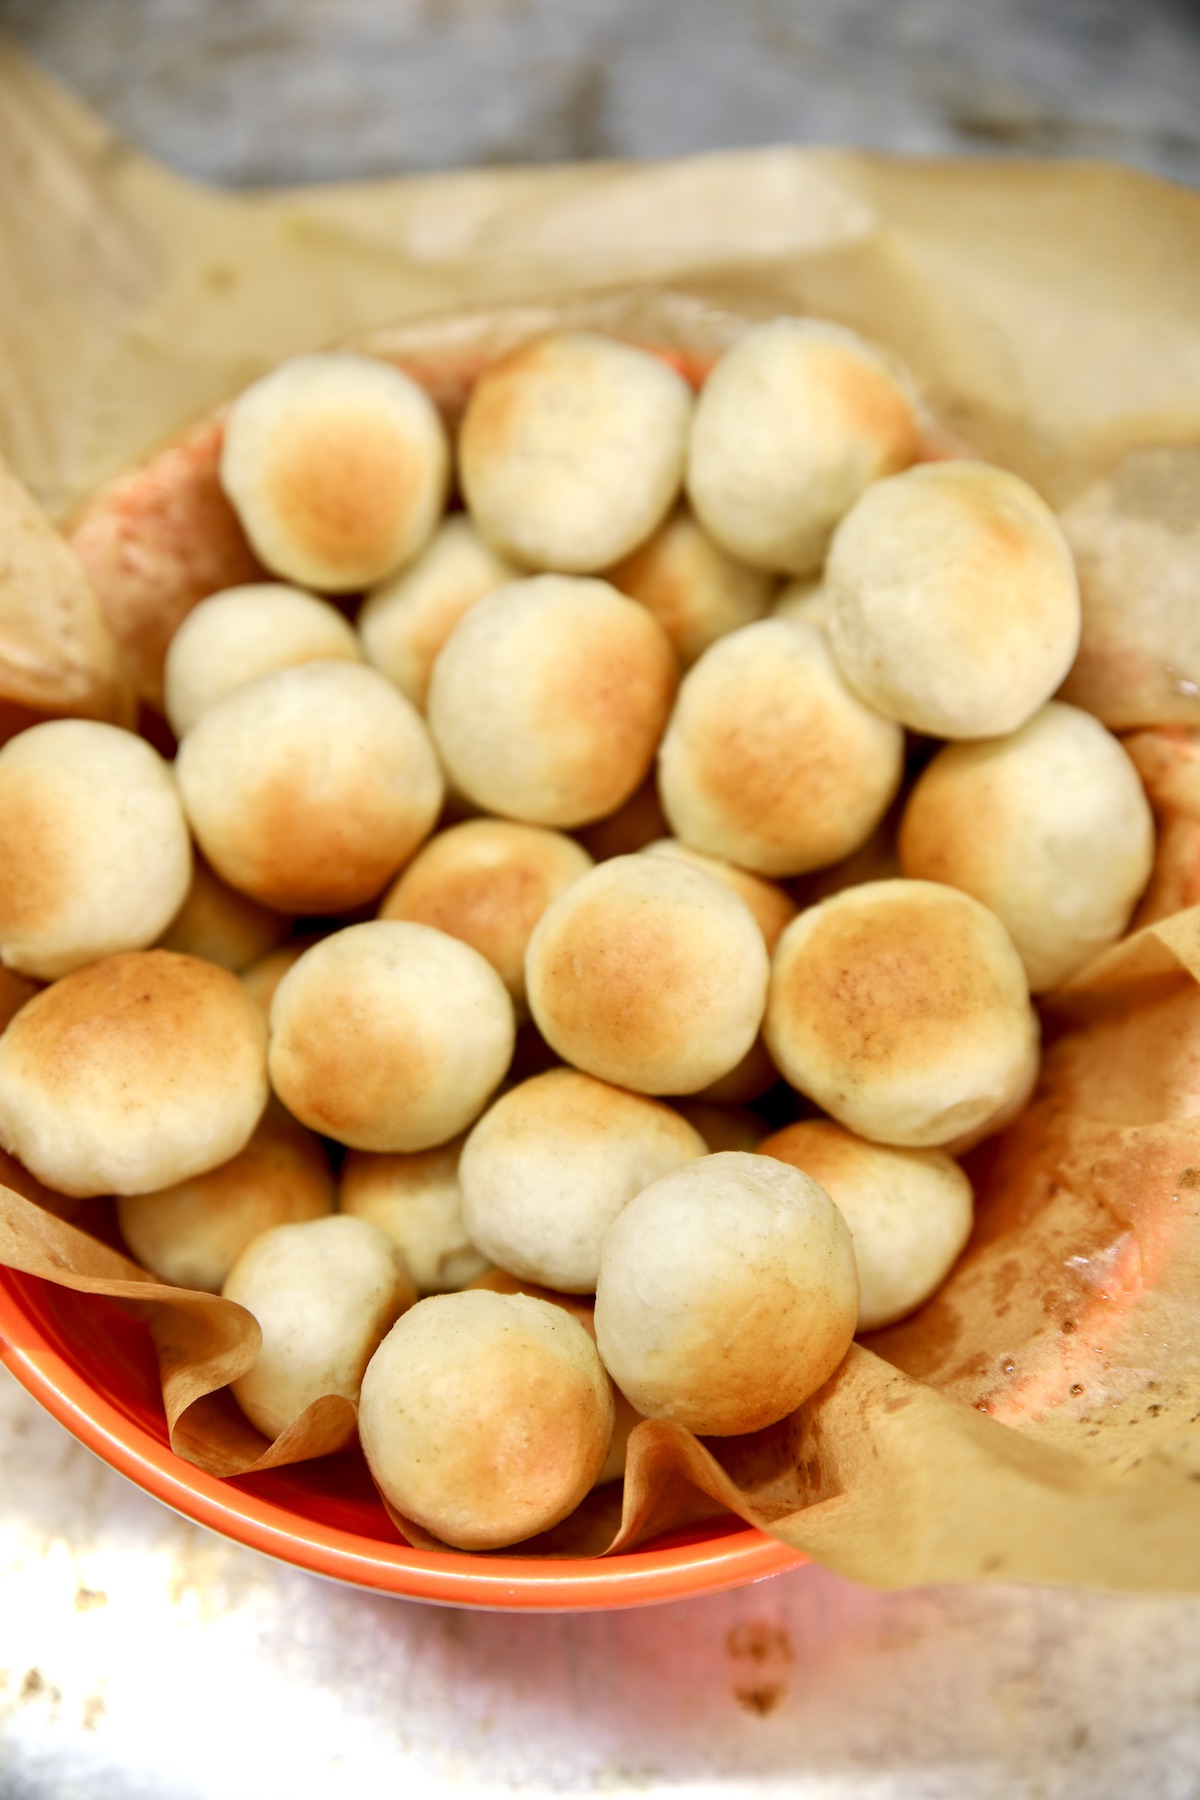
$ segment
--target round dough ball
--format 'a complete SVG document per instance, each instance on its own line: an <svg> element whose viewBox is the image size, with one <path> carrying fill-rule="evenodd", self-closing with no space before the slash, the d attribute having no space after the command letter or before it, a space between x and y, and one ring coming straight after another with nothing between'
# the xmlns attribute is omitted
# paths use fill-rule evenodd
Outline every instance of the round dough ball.
<svg viewBox="0 0 1200 1800"><path fill-rule="evenodd" d="M824 321L784 317L752 328L714 365L697 402L688 456L687 491L700 522L730 553L757 567L803 574L820 567L832 529L870 484L909 465L918 451L917 422L907 393L876 353L850 331Z"/></svg>
<svg viewBox="0 0 1200 1800"><path fill-rule="evenodd" d="M429 841L402 873L381 904L380 918L407 920L431 926L472 946L497 970L519 1011L525 1008L525 954L532 932L551 900L593 867L593 860L581 846L559 832L500 820L478 819L445 830Z"/></svg>
<svg viewBox="0 0 1200 1800"><path fill-rule="evenodd" d="M229 1385L246 1418L270 1439L278 1437L317 1399L335 1394L357 1403L365 1370L384 1336L416 1299L415 1287L401 1257L386 1236L364 1220L334 1216L275 1226L256 1237L237 1259L223 1286L223 1297L249 1310L260 1326L263 1345L250 1371ZM339 1449L354 1442L352 1425Z"/></svg>
<svg viewBox="0 0 1200 1800"><path fill-rule="evenodd" d="M831 601L828 633L844 675L872 707L917 731L955 740L991 737L1014 731L1048 700L1069 670L1078 648L1081 616L1078 584L1068 545L1050 509L1027 483L1011 473L980 462L948 461L922 465L869 489L837 530L825 572Z"/></svg>
<svg viewBox="0 0 1200 1800"><path fill-rule="evenodd" d="M674 513L653 537L627 558L607 572L607 579L619 590L643 605L657 618L684 667L688 667L717 639L764 616L768 609L774 584L771 577L738 561L717 545L685 509Z"/></svg>
<svg viewBox="0 0 1200 1800"><path fill-rule="evenodd" d="M366 658L420 710L424 711L434 661L467 610L497 586L518 577L521 571L486 544L465 514L455 514L444 521L429 545L415 562L369 593L356 621Z"/></svg>
<svg viewBox="0 0 1200 1800"><path fill-rule="evenodd" d="M420 714L376 671L350 663L314 662L262 678L210 707L183 740L175 763L184 807L204 854L226 882L268 906L293 913L342 912L373 898L434 827L445 789L434 750Z"/></svg>
<svg viewBox="0 0 1200 1800"><path fill-rule="evenodd" d="M645 847L643 853L678 860L705 871L724 883L746 903L762 931L768 954L772 954L783 930L796 915L797 907L786 891L775 883L755 875L724 860L693 849L674 838L659 838Z"/></svg>
<svg viewBox="0 0 1200 1800"><path fill-rule="evenodd" d="M771 616L808 624L823 630L827 627L830 614L830 599L828 587L821 576L795 578L783 588L771 609Z"/></svg>
<svg viewBox="0 0 1200 1800"><path fill-rule="evenodd" d="M272 1084L287 1108L307 1126L354 1148L386 1152L423 1150L447 1142L476 1118L507 1071L514 1049L515 1025L512 1004L500 978L478 952L439 931L408 922L376 921L337 931L308 950L280 982L271 1005L269 1065Z"/></svg>
<svg viewBox="0 0 1200 1800"><path fill-rule="evenodd" d="M318 939L308 938L282 945L258 959L240 973L243 985L265 1017L269 1017L270 1009L276 991L283 977Z"/></svg>
<svg viewBox="0 0 1200 1800"><path fill-rule="evenodd" d="M193 857L192 881L183 905L156 947L204 958L238 974L278 945L288 928L288 919L237 892L222 881L200 856Z"/></svg>
<svg viewBox="0 0 1200 1800"><path fill-rule="evenodd" d="M800 622L772 618L719 640L685 678L659 753L659 785L664 809L677 836L692 847L767 875L794 875L842 859L864 843L879 823L898 788L903 771L904 741L902 729L864 703L843 681L822 631Z"/></svg>
<svg viewBox="0 0 1200 1800"><path fill-rule="evenodd" d="M952 1158L936 1150L897 1149L869 1143L826 1121L800 1121L765 1139L758 1147L760 1155L773 1157L811 1176L829 1195L850 1227L860 1288L858 1331L871 1331L895 1322L913 1312L939 1287L967 1243L973 1225L973 1192L967 1176Z"/></svg>
<svg viewBox="0 0 1200 1800"><path fill-rule="evenodd" d="M133 1256L162 1280L189 1289L219 1293L236 1259L253 1239L274 1226L325 1216L333 1211L334 1181L321 1143L276 1105L271 1105L244 1150L220 1167L152 1193L118 1197L117 1214L121 1232Z"/></svg>
<svg viewBox="0 0 1200 1800"><path fill-rule="evenodd" d="M887 880L854 887L801 913L780 939L772 970L764 1036L785 1079L848 1128L874 1141L908 1147L943 1147L986 1129L1027 1088L1039 1030L1021 960L1001 922L987 908L955 889L923 881Z"/></svg>
<svg viewBox="0 0 1200 1800"><path fill-rule="evenodd" d="M649 770L673 702L677 679L676 659L660 627L647 611L599 580L547 575L504 584L476 604L455 629L435 663L428 699L429 725L452 782L483 809L531 823L569 828L605 816L629 798Z"/></svg>
<svg viewBox="0 0 1200 1800"><path fill-rule="evenodd" d="M504 553L529 567L575 573L597 572L626 555L656 529L677 496L682 480L692 399L687 383L660 357L602 336L576 331L546 337L516 349L486 370L473 388L463 419L459 447L462 485L467 504L481 532Z"/></svg>
<svg viewBox="0 0 1200 1800"><path fill-rule="evenodd" d="M606 1461L615 1420L611 1384L586 1329L560 1307L538 1299L477 1290L423 1300L387 1335L363 1378L359 1418L361 1442L374 1480L395 1509L451 1545L471 1551L504 1547L549 1529L571 1513L595 1483Z"/></svg>
<svg viewBox="0 0 1200 1800"><path fill-rule="evenodd" d="M573 1069L556 1069L525 1082L496 1101L468 1135L460 1166L464 1221L471 1240L499 1267L554 1289L585 1294L595 1291L602 1238L615 1217L636 1194L661 1176L707 1152L701 1135L667 1105L616 1088Z"/></svg>
<svg viewBox="0 0 1200 1800"><path fill-rule="evenodd" d="M169 644L164 671L165 712L174 733L181 738L210 706L246 685L276 671L318 660L361 661L362 653L354 629L333 606L301 590L282 584L263 583L227 589L202 600L186 617Z"/></svg>
<svg viewBox="0 0 1200 1800"><path fill-rule="evenodd" d="M384 1232L402 1253L420 1295L456 1291L470 1285L489 1269L487 1260L470 1241L463 1220L458 1164L463 1142L461 1135L447 1144L420 1153L383 1155L362 1151L349 1151L342 1170L338 1201L341 1212L365 1219Z"/></svg>
<svg viewBox="0 0 1200 1800"><path fill-rule="evenodd" d="M904 875L948 884L974 896L998 915L1014 941L1035 994L1052 988L1121 936L1153 868L1155 841L1153 817L1134 763L1122 745L1091 715L1065 704L1049 703L1009 737L945 747L933 759L914 788L901 825L899 844Z"/></svg>
<svg viewBox="0 0 1200 1800"><path fill-rule="evenodd" d="M566 1061L599 1078L644 1094L695 1093L735 1067L751 1048L762 1020L769 966L761 931L745 903L710 875L672 858L635 855L602 863L551 903L532 936L526 960L527 994L532 1015L543 1037Z"/></svg>
<svg viewBox="0 0 1200 1800"><path fill-rule="evenodd" d="M373 359L343 354L294 357L246 389L231 406L225 424L219 477L257 555L268 569L290 581L322 591L347 592L378 582L417 554L431 536L445 505L451 457L443 422L425 392L401 371Z"/></svg>
<svg viewBox="0 0 1200 1800"><path fill-rule="evenodd" d="M191 839L171 769L147 742L115 726L72 718L41 723L10 739L0 750L0 960L23 973L51 981L102 957L151 945L183 904L192 875Z"/></svg>
<svg viewBox="0 0 1200 1800"><path fill-rule="evenodd" d="M850 1346L856 1326L859 1296L853 1246L847 1225L823 1188L801 1172L759 1155L729 1152L705 1157L654 1182L624 1209L607 1233L602 1249L595 1315L597 1342L606 1368L635 1408L650 1418L672 1419L701 1435L735 1435L762 1429L791 1413L833 1374Z"/></svg>
<svg viewBox="0 0 1200 1800"><path fill-rule="evenodd" d="M210 963L158 949L112 956L75 971L26 1003L0 1038L0 1143L47 1185L69 1195L136 1194L160 1189L221 1165L245 1148L268 1099L265 1022L236 976Z"/></svg>

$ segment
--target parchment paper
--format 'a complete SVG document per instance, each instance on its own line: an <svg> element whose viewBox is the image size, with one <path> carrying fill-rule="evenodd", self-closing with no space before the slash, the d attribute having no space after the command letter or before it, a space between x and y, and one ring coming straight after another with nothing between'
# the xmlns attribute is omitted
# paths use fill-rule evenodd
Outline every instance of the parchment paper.
<svg viewBox="0 0 1200 1800"><path fill-rule="evenodd" d="M436 367L448 411L481 353L556 317L618 321L703 363L745 318L802 310L850 323L907 362L921 389L931 449L969 445L1028 476L1057 504L1068 506L1146 445L1165 457L1165 488L1133 496L1169 532L1174 459L1200 442L1200 197L1148 177L1099 165L923 163L838 152L762 151L658 165L484 172L236 199L206 191L146 162L16 58L0 54L0 168L20 175L0 182L0 449L53 515L76 515L85 496L285 354L363 331L376 351ZM921 1314L862 1346L796 1415L755 1438L701 1444L676 1427L646 1423L632 1433L618 1549L673 1521L703 1493L852 1577L878 1585L996 1577L1155 1589L1200 1587L1200 913L1184 912L1150 926L1062 995L1040 1092L1024 1119L975 1157L980 1225L954 1276ZM85 1236L9 1189L0 1189L0 1259L140 1306L157 1335L175 1447L219 1473L265 1465L262 1442L231 1448L212 1388L254 1349L246 1323L155 1283L109 1250L94 1267ZM1159 671L1186 723L1198 704L1187 670ZM604 1547L590 1524L572 1553Z"/></svg>

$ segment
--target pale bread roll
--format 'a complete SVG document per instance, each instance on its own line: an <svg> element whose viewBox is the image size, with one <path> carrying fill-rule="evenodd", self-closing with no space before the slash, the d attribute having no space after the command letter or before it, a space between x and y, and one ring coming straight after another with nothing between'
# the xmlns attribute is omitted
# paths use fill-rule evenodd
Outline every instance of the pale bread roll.
<svg viewBox="0 0 1200 1800"><path fill-rule="evenodd" d="M907 1316L933 1294L964 1249L973 1225L974 1204L971 1184L960 1166L949 1156L935 1150L900 1149L869 1143L829 1121L799 1121L759 1143L759 1154L774 1157L811 1177L827 1192L850 1228L859 1280L858 1331L875 1330Z"/></svg>
<svg viewBox="0 0 1200 1800"><path fill-rule="evenodd" d="M229 1385L242 1411L267 1438L275 1439L317 1399L334 1394L356 1403L365 1371L381 1340L417 1297L402 1258L384 1234L362 1220L333 1216L276 1226L256 1237L237 1259L223 1286L223 1296L250 1311L261 1328L262 1345L254 1367ZM353 1443L354 1429L351 1424L340 1448Z"/></svg>
<svg viewBox="0 0 1200 1800"><path fill-rule="evenodd" d="M223 1164L244 1149L268 1101L265 1021L235 976L211 963L157 949L109 957L70 974L25 1004L0 1038L0 1142L47 1185L69 1195L138 1194L166 1187Z"/></svg>
<svg viewBox="0 0 1200 1800"><path fill-rule="evenodd" d="M774 882L756 875L725 860L694 849L675 838L667 837L655 840L644 847L643 854L672 858L703 870L724 883L746 903L762 931L768 954L772 954L782 932L796 915L797 907L787 891Z"/></svg>
<svg viewBox="0 0 1200 1800"><path fill-rule="evenodd" d="M1156 848L1153 817L1135 766L1122 745L1089 713L1052 701L1010 736L943 748L924 771L909 800L898 837L904 875L946 883L974 896L1001 918L1023 960L1033 993L1052 988L1121 936L1150 877Z"/></svg>
<svg viewBox="0 0 1200 1800"><path fill-rule="evenodd" d="M482 956L466 944L420 924L376 920L337 931L310 948L281 980L271 1004L269 1065L273 1088L288 1109L307 1126L353 1148L385 1152L424 1150L446 1142L475 1120L508 1069L516 1033L512 1004L500 978Z"/></svg>
<svg viewBox="0 0 1200 1800"><path fill-rule="evenodd" d="M525 1296L473 1291L424 1299L394 1327L375 1354L363 1378L359 1417L360 1438L373 1477L392 1506L449 1544L468 1550L499 1548L535 1535L564 1519L590 1491L604 1466L615 1424L611 1384L587 1330L561 1307Z"/></svg>
<svg viewBox="0 0 1200 1800"><path fill-rule="evenodd" d="M270 1009L275 993L283 977L317 939L311 939L286 943L262 956L240 972L241 979L246 990L265 1017L269 1017Z"/></svg>
<svg viewBox="0 0 1200 1800"><path fill-rule="evenodd" d="M770 576L737 560L720 547L685 509L677 510L639 550L606 572L606 578L619 590L643 605L655 616L686 669L718 638L764 616L770 604L774 583Z"/></svg>
<svg viewBox="0 0 1200 1800"><path fill-rule="evenodd" d="M870 484L909 465L918 451L917 423L908 394L877 354L851 332L822 320L782 318L753 327L716 363L698 398L688 453L687 492L695 513L712 536L732 554L759 568L805 574L820 567L833 528Z"/></svg>
<svg viewBox="0 0 1200 1800"><path fill-rule="evenodd" d="M898 788L903 770L904 732L862 700L842 678L823 632L803 623L772 618L747 627L715 643L685 677L659 753L659 786L663 807L677 837L693 847L765 875L793 875L840 860L858 848L876 828Z"/></svg>
<svg viewBox="0 0 1200 1800"><path fill-rule="evenodd" d="M525 1009L525 954L532 932L550 901L594 866L592 859L581 846L559 832L502 820L478 819L438 832L406 867L381 903L379 918L407 920L428 925L473 946L497 971L519 1010Z"/></svg>
<svg viewBox="0 0 1200 1800"><path fill-rule="evenodd" d="M827 626L830 614L830 599L828 587L821 576L796 578L784 586L771 607L771 616L806 623L823 630Z"/></svg>
<svg viewBox="0 0 1200 1800"><path fill-rule="evenodd" d="M328 1161L318 1140L273 1102L242 1152L217 1168L152 1193L117 1197L117 1215L122 1235L134 1258L162 1280L188 1289L219 1293L235 1261L254 1238L275 1226L325 1216L333 1211L334 1183Z"/></svg>
<svg viewBox="0 0 1200 1800"><path fill-rule="evenodd" d="M702 1435L734 1435L759 1430L791 1413L833 1374L852 1342L858 1314L858 1285L851 1234L832 1200L814 1180L767 1157L730 1152L705 1157L654 1182L621 1211L603 1241L595 1313L597 1341L605 1366L634 1407L649 1418L671 1419Z"/></svg>
<svg viewBox="0 0 1200 1800"><path fill-rule="evenodd" d="M1069 548L1053 514L1034 490L1017 476L982 462L948 461L922 465L870 488L837 530L825 572L830 598L829 636L844 675L872 707L917 731L952 739L988 738L1014 731L1051 697L1072 665L1080 639L1079 588Z"/></svg>
<svg viewBox="0 0 1200 1800"><path fill-rule="evenodd" d="M774 958L764 1033L773 1058L787 1080L846 1127L874 1141L908 1147L942 1147L991 1127L1028 1087L1039 1031L1020 957L999 919L980 903L955 889L923 881L889 880L856 886L803 912L782 936Z"/></svg>
<svg viewBox="0 0 1200 1800"><path fill-rule="evenodd" d="M445 787L424 721L378 672L349 662L315 662L265 676L209 708L181 743L175 767L188 818L207 860L231 886L272 908L293 913L340 912L374 898L434 827Z"/></svg>
<svg viewBox="0 0 1200 1800"><path fill-rule="evenodd" d="M500 584L518 577L521 571L487 544L464 513L447 518L417 560L368 594L356 621L366 659L392 682L419 710L424 711L434 661L460 620L473 605Z"/></svg>
<svg viewBox="0 0 1200 1800"><path fill-rule="evenodd" d="M463 1138L429 1150L407 1154L379 1154L355 1150L348 1153L342 1169L337 1197L341 1212L365 1219L384 1232L402 1253L420 1295L461 1290L479 1278L488 1269L488 1261L470 1241L463 1220L459 1167Z"/></svg>
<svg viewBox="0 0 1200 1800"><path fill-rule="evenodd" d="M647 610L619 594L606 581L545 574L497 587L466 614L436 660L428 696L428 721L449 778L461 792L483 809L529 823L569 828L603 817L628 799L649 770L674 699L678 665L664 634Z"/></svg>
<svg viewBox="0 0 1200 1800"><path fill-rule="evenodd" d="M465 1226L471 1239L498 1267L562 1292L594 1293L603 1237L618 1212L650 1182L707 1152L703 1137L678 1114L661 1103L624 1091L573 1069L558 1069L533 1078L500 1097L473 1127L464 1147L459 1170Z"/></svg>
<svg viewBox="0 0 1200 1800"><path fill-rule="evenodd" d="M172 770L147 742L115 726L88 720L53 720L20 733L0 749L0 959L21 972L51 981L100 957L152 945L183 904L192 876L191 841Z"/></svg>
<svg viewBox="0 0 1200 1800"><path fill-rule="evenodd" d="M761 932L746 903L709 874L672 858L635 855L602 863L552 902L532 935L525 965L530 1010L542 1036L566 1061L604 1081L649 1094L692 1094L735 1068L753 1044L763 1015L769 965Z"/></svg>
<svg viewBox="0 0 1200 1800"><path fill-rule="evenodd" d="M176 736L182 738L208 708L231 693L268 674L315 660L361 661L363 655L354 629L335 607L299 589L280 583L261 583L224 590L201 601L186 617L168 646L164 669L165 714Z"/></svg>
<svg viewBox="0 0 1200 1800"><path fill-rule="evenodd" d="M675 499L682 481L692 400L687 383L659 357L615 340L586 332L567 332L539 339L506 355L482 373L468 400L459 442L462 485L468 508L483 535L504 554L529 567L573 573L599 572L626 555L655 531Z"/></svg>
<svg viewBox="0 0 1200 1800"><path fill-rule="evenodd" d="M432 535L445 504L450 468L449 446L440 417L425 392L405 374L382 362L345 353L294 357L247 388L229 408L220 463L220 480L256 552L268 569L287 580L322 591L347 592L376 583L414 557Z"/></svg>
<svg viewBox="0 0 1200 1800"><path fill-rule="evenodd" d="M238 974L267 954L281 941L288 928L287 918L240 893L221 880L200 856L194 855L191 883L182 907L158 941L158 947L204 958Z"/></svg>

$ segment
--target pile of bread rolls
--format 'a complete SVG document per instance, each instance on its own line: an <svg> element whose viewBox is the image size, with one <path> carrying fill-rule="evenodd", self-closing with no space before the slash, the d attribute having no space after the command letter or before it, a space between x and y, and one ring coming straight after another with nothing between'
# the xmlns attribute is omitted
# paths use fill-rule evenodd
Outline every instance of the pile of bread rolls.
<svg viewBox="0 0 1200 1800"><path fill-rule="evenodd" d="M1079 647L1080 601L1071 555L1051 511L1022 479L984 462L923 459L915 399L902 372L844 328L783 317L747 330L695 392L665 357L598 334L568 332L531 342L486 369L473 388L455 442L422 387L386 362L340 353L288 361L237 398L225 420L220 479L264 578L202 598L170 639L161 686L174 762L131 731L81 718L34 725L0 749L0 960L40 986L0 1036L0 1142L42 1182L68 1195L112 1194L130 1251L163 1279L226 1294L259 1320L263 1352L234 1393L251 1422L274 1437L324 1393L357 1401L361 1446L393 1509L452 1546L499 1548L553 1526L621 1467L622 1442L640 1415L716 1436L756 1431L788 1414L833 1375L855 1334L904 1317L940 1284L971 1233L973 1192L957 1156L1020 1111L1038 1076L1039 1023L1033 1000L1122 934L1152 869L1152 816L1130 755L1094 716L1054 700Z"/></svg>

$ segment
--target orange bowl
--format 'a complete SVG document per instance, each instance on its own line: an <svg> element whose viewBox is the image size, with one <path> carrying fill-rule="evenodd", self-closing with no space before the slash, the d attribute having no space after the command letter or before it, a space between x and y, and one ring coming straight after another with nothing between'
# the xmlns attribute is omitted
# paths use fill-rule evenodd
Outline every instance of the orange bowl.
<svg viewBox="0 0 1200 1800"><path fill-rule="evenodd" d="M313 1573L368 1588L437 1603L499 1610L548 1611L596 1610L684 1599L750 1583L805 1563L803 1555L732 1518L704 1521L609 1559L559 1559L419 1551L397 1540L357 1450L241 1479L217 1480L174 1454L169 1446L155 1356L148 1332L111 1302L0 1268L0 1358L26 1389L77 1438L115 1469L180 1513L236 1541Z"/></svg>

